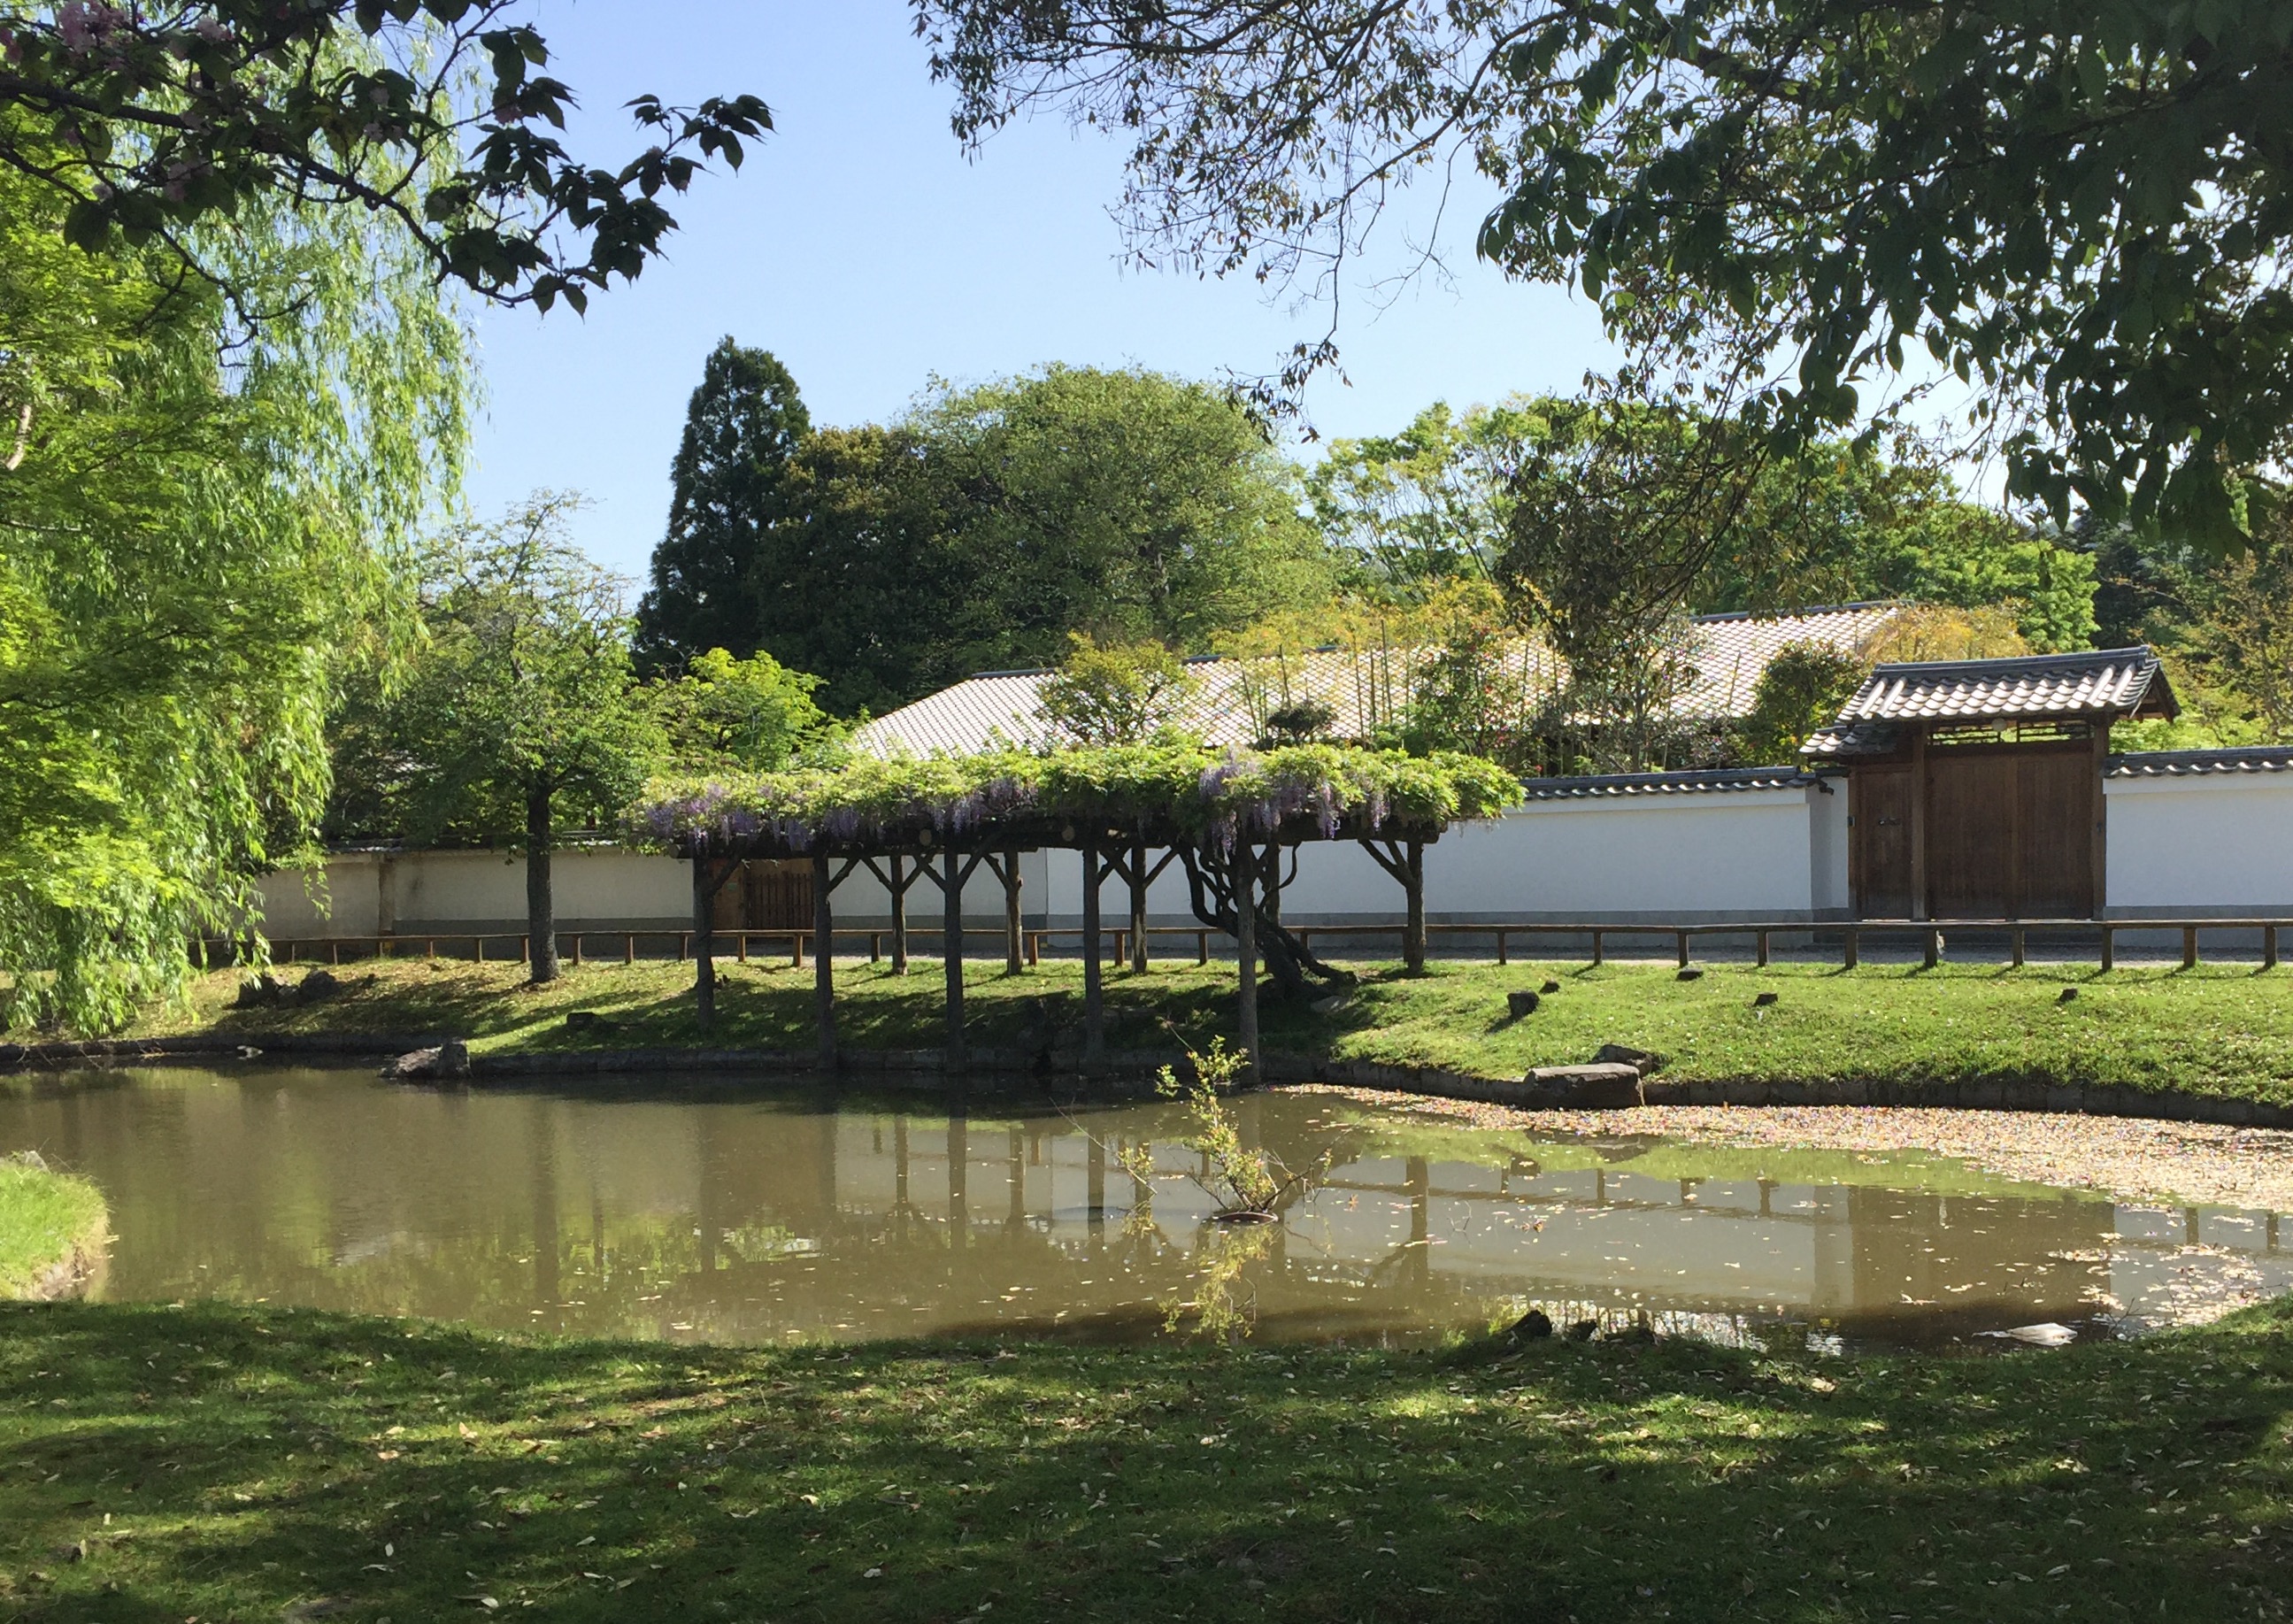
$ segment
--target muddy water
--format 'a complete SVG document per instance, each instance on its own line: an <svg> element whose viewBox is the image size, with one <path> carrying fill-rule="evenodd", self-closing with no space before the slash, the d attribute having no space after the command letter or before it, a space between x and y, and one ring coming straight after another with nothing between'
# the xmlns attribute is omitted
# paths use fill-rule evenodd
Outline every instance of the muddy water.
<svg viewBox="0 0 2293 1624"><path fill-rule="evenodd" d="M1984 1334L2048 1321L2092 1337L2209 1316L2240 1301L2293 1289L2293 1252L2269 1213L2120 1206L2092 1193L2009 1181L1942 1159L1448 1128L1325 1094L1262 1094L1240 1102L1245 1136L1297 1166L1328 1157L1330 1174L1276 1226L1240 1231L1216 1225L1174 1112L1155 1105L1034 1114L981 1102L971 1115L757 1088L450 1093L396 1087L343 1071L162 1069L12 1083L0 1091L0 1153L31 1148L102 1185L117 1238L101 1295L117 1301L221 1297L575 1333L750 1343L1030 1332L1111 1340L1220 1330L1266 1338L1402 1338L1487 1324L1538 1304L1558 1320L1839 1346L2000 1346Z"/></svg>

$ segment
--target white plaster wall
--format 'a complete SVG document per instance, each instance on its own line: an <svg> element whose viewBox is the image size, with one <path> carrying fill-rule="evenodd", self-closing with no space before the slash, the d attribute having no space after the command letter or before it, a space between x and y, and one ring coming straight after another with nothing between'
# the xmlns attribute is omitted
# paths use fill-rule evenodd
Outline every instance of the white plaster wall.
<svg viewBox="0 0 2293 1624"><path fill-rule="evenodd" d="M2106 780L2107 905L2111 912L2136 909L2259 914L2293 912L2293 774L2267 773L2248 776Z"/></svg>
<svg viewBox="0 0 2293 1624"><path fill-rule="evenodd" d="M379 932L378 863L372 857L361 855L332 857L321 871L298 870L269 873L257 884L263 908L263 930L271 938L280 939L342 936L373 936Z"/></svg>
<svg viewBox="0 0 2293 1624"><path fill-rule="evenodd" d="M1852 911L1853 901L1849 875L1850 808L1849 783L1843 776L1822 781L1828 792L1819 789L1810 797L1811 841L1811 892L1812 906L1819 915L1844 916Z"/></svg>

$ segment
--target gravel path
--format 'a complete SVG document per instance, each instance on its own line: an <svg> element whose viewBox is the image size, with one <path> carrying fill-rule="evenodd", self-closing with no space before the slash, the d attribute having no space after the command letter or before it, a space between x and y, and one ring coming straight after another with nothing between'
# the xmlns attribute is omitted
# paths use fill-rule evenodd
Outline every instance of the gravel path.
<svg viewBox="0 0 2293 1624"><path fill-rule="evenodd" d="M1607 1111L1525 1111L1487 1104L1349 1089L1330 1090L1354 1099L1471 1125L1552 1134L1649 1135L1732 1144L1835 1149L1875 1153L1916 1149L1957 1158L1998 1175L2064 1188L2090 1188L2131 1202L2176 1202L2293 1213L2293 1132L2078 1115L1909 1108L1803 1107L1651 1107Z"/></svg>

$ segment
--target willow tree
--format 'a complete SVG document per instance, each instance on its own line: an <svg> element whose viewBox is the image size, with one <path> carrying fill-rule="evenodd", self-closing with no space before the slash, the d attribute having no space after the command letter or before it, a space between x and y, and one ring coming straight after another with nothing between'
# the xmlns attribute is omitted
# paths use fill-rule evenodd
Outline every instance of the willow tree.
<svg viewBox="0 0 2293 1624"><path fill-rule="evenodd" d="M302 843L322 808L328 778L322 722L347 644L404 640L401 581L422 516L459 477L470 375L463 333L423 254L365 216L251 204L229 223L192 227L208 278L186 274L182 255L157 245L93 254L65 243L53 191L0 171L0 1016L95 1030L118 1022L141 1003L182 985L189 936L243 930L256 902L255 879Z"/></svg>

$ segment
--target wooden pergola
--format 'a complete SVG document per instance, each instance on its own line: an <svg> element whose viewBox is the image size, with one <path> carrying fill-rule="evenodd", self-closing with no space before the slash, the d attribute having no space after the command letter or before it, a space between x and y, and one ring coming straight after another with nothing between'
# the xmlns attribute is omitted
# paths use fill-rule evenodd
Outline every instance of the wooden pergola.
<svg viewBox="0 0 2293 1624"><path fill-rule="evenodd" d="M1083 822L1031 812L978 818L959 830L924 824L839 837L816 831L688 829L670 840L676 855L692 861L696 1007L704 1027L713 1020L716 986L714 912L715 894L738 860L808 861L813 876L815 1008L820 1065L832 1070L839 1063L833 956L833 892L856 868L869 869L892 897L894 962L905 967L905 892L928 878L941 894L945 991L944 1064L956 1072L967 1065L961 919L965 885L983 864L1003 885L1010 942L1017 943L1019 857L1040 850L1072 851L1082 864L1084 1053L1090 1059L1105 1052L1103 883L1116 876L1129 884L1132 963L1144 968L1146 886L1176 862L1185 869L1193 911L1204 926L1232 938L1237 955L1237 1035L1254 1077L1259 1058L1259 972L1261 961L1286 989L1302 989L1309 978L1341 984L1350 978L1317 959L1280 920L1282 854L1311 842L1358 842L1405 890L1404 959L1411 972L1422 971L1427 951L1422 854L1447 825L1390 815L1374 820L1359 808L1336 816L1302 812L1222 841L1162 818Z"/></svg>

